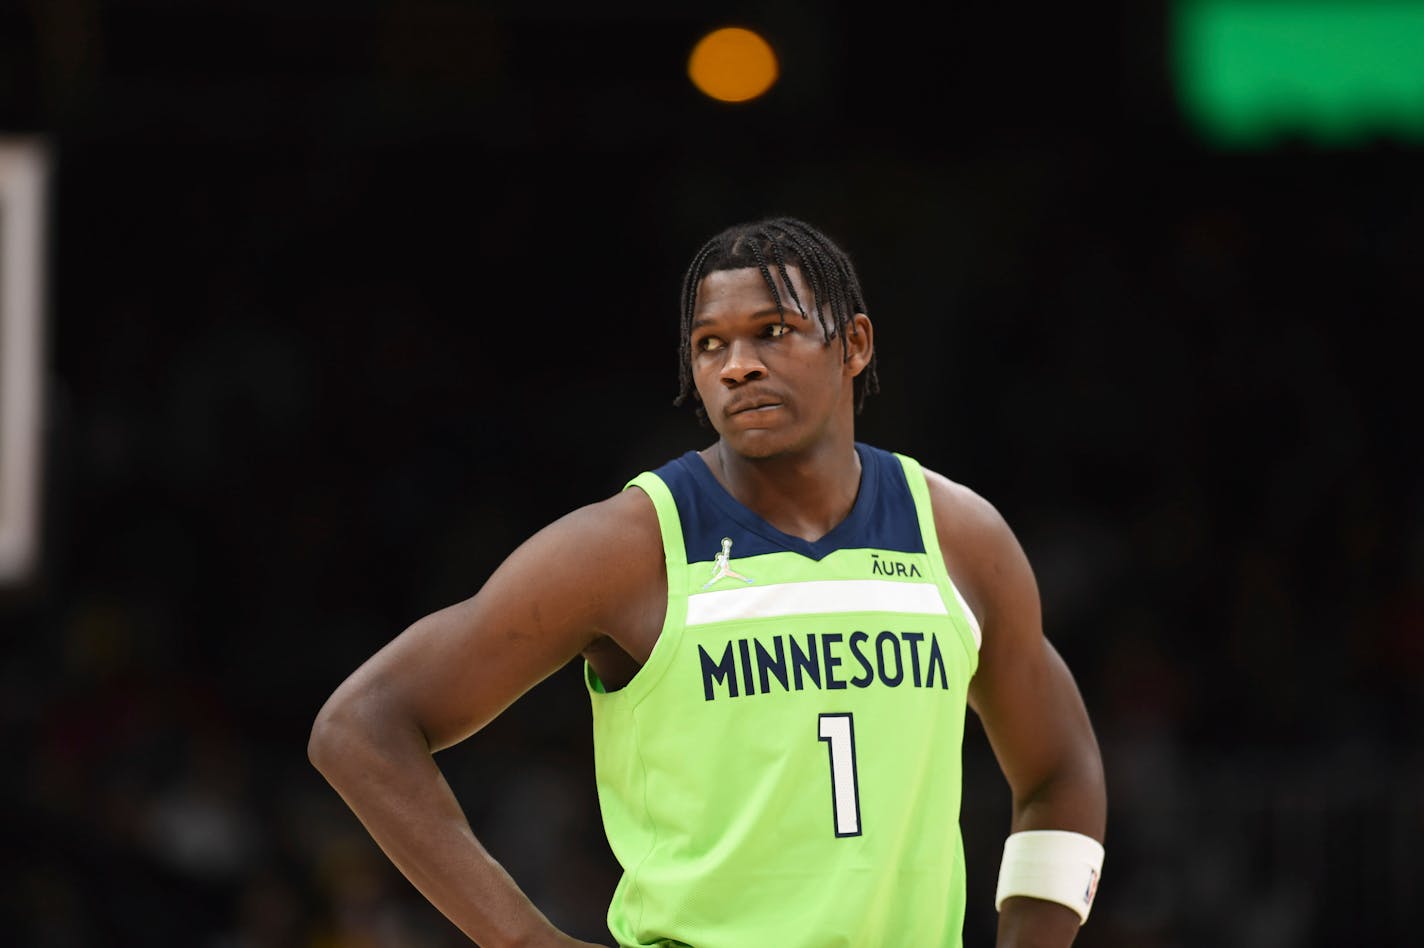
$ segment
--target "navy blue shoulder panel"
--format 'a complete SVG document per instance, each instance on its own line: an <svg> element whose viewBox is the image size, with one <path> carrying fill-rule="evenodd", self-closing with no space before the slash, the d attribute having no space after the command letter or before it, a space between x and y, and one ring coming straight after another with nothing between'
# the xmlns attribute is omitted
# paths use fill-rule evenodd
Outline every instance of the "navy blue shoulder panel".
<svg viewBox="0 0 1424 948"><path fill-rule="evenodd" d="M863 473L857 499L848 517L828 534L815 542L786 534L734 499L718 482L698 453L691 450L654 471L667 485L677 505L685 541L687 562L709 562L721 549L723 538L730 538L737 558L791 550L818 561L838 549L873 549L910 553L925 552L912 495L899 460L892 453L857 442Z"/></svg>

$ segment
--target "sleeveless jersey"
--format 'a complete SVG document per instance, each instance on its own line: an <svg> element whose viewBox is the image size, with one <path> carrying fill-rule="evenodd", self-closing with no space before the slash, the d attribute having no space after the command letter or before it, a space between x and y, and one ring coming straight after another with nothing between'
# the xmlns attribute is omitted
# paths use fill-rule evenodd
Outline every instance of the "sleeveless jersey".
<svg viewBox="0 0 1424 948"><path fill-rule="evenodd" d="M650 658L625 688L607 693L590 667L585 669L593 710L597 786L606 834L623 871L608 916L611 933L624 946L690 945L699 948L960 945L965 900L963 851L959 827L962 737L968 684L978 662L979 627L944 569L922 469L911 459L857 443L863 473L857 498L847 519L815 543L783 533L731 497L695 451L629 481L652 498L661 528L668 583L667 616Z"/></svg>

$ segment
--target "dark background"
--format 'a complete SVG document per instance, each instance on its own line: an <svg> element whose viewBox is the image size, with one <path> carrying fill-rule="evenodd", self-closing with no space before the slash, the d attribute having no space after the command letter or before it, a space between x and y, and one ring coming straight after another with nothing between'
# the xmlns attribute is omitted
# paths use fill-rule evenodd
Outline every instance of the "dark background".
<svg viewBox="0 0 1424 948"><path fill-rule="evenodd" d="M1287 137L1261 152L1213 151L1183 120L1170 80L1167 6L1159 0L1036 10L985 2L950 4L926 20L884 4L236 0L38 0L0 6L0 132L44 136L52 162L43 557L36 576L0 594L3 631L3 942L7 944L345 948L456 945L459 935L398 876L304 756L308 728L322 701L360 662L420 615L472 594L509 549L562 512L616 492L630 475L711 438L676 407L676 295L684 265L706 235L740 219L789 212L828 230L856 259L877 331L884 391L861 416L860 437L910 454L989 497L1012 523L1039 573L1049 635L1075 671L1099 734L1111 788L1105 883L1082 946L1260 946L1404 944L1417 932L1424 879L1424 773L1418 741L1424 661L1424 519L1413 326L1424 308L1424 175L1419 151L1384 136L1343 152ZM475 738L440 757L479 835L553 919L596 940L616 877L594 798L587 700L571 664ZM703 99L682 72L695 38L727 22L757 27L781 53L782 79L763 100L735 107ZM970 864L967 944L988 945L1008 790L971 721L963 817Z"/></svg>

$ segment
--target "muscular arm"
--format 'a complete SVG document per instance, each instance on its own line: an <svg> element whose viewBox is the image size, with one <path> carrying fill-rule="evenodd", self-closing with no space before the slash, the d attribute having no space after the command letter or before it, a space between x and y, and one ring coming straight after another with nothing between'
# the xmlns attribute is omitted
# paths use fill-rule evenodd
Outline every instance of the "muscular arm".
<svg viewBox="0 0 1424 948"><path fill-rule="evenodd" d="M927 472L940 542L949 571L981 623L983 635L979 666L970 687L969 702L981 719L992 748L1014 796L1011 832L1041 829L1069 830L1103 841L1106 816L1106 789L1100 753L1084 704L1070 670L1043 634L1038 588L1026 555L1001 515L979 495L932 472ZM1070 946L1079 929L1079 917L1063 905L1031 898L1007 898L1000 913L998 946Z"/></svg>
<svg viewBox="0 0 1424 948"><path fill-rule="evenodd" d="M651 503L641 491L631 490L562 518L524 543L496 571L474 597L420 619L373 656L340 685L320 711L310 736L309 756L396 865L429 900L476 943L489 946L582 944L558 932L479 842L431 755L473 734L529 689L626 621L630 603L644 603L665 584L658 527Z"/></svg>

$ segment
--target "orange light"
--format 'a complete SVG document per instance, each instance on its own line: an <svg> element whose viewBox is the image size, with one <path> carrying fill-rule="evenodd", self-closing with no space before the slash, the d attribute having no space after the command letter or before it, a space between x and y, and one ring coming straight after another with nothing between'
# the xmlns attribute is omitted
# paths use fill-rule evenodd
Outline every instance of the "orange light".
<svg viewBox="0 0 1424 948"><path fill-rule="evenodd" d="M695 86L709 97L726 102L741 102L756 98L766 92L778 77L777 59L771 47L760 35L747 29L730 27L713 31L698 41L689 58L688 74Z"/></svg>

